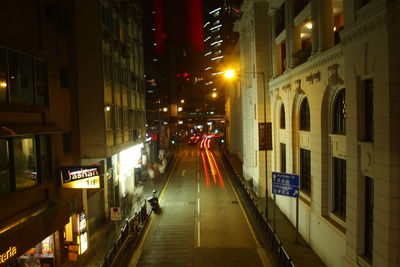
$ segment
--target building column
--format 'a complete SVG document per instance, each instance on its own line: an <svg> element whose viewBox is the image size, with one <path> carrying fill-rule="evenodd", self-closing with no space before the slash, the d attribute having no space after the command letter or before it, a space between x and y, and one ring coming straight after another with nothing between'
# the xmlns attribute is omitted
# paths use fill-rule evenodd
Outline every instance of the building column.
<svg viewBox="0 0 400 267"><path fill-rule="evenodd" d="M281 68L281 62L279 58L280 53L279 50L279 46L275 44L276 32L276 28L277 10L272 8L269 12L270 24L271 33L270 31L271 40L271 50L272 78L276 77L280 74L279 71Z"/></svg>
<svg viewBox="0 0 400 267"><path fill-rule="evenodd" d="M333 9L332 0L325 0L319 2L318 22L319 22L318 32L319 40L319 48L318 48L320 52L324 51L334 46L334 41L333 20L334 20L333 15Z"/></svg>
<svg viewBox="0 0 400 267"><path fill-rule="evenodd" d="M287 63L286 68L287 70L291 69L296 66L296 62L295 62L293 57L293 53L301 49L300 27L295 27L294 24L294 0L287 0L285 6L285 19L286 41L286 59Z"/></svg>
<svg viewBox="0 0 400 267"><path fill-rule="evenodd" d="M312 51L311 55L314 55L318 53L319 45L319 39L318 30L319 26L318 19L319 6L320 0L312 0L311 3L311 13L312 31L311 30L312 38Z"/></svg>

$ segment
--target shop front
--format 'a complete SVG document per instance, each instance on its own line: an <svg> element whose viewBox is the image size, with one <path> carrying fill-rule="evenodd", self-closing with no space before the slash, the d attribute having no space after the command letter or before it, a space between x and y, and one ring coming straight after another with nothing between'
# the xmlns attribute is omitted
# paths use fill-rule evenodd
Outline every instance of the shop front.
<svg viewBox="0 0 400 267"><path fill-rule="evenodd" d="M117 203L120 203L120 207L122 212L122 218L123 220L132 216L133 212L134 201L137 197L138 192L137 187L139 183L140 176L136 169L140 168L143 161L142 152L143 144L138 144L120 152L120 153L114 156L117 161L116 176L118 181L119 189L119 194Z"/></svg>
<svg viewBox="0 0 400 267"><path fill-rule="evenodd" d="M41 266L46 267L58 266L57 264L63 261L62 255L63 247L62 229L68 222L69 214L73 213L73 205L66 203L65 205L54 207L45 207L33 212L29 215L10 225L9 229L4 229L0 236L0 266L4 266L17 267L21 266L26 267L33 266L37 267Z"/></svg>
<svg viewBox="0 0 400 267"><path fill-rule="evenodd" d="M51 267L55 266L55 236L56 235L52 234L28 250L15 260L11 266L32 267Z"/></svg>
<svg viewBox="0 0 400 267"><path fill-rule="evenodd" d="M78 256L86 252L89 246L88 238L87 225L87 216L84 210L75 214L70 217L69 222L65 227L64 232L64 241L66 252L67 253L66 258L70 261L77 261Z"/></svg>

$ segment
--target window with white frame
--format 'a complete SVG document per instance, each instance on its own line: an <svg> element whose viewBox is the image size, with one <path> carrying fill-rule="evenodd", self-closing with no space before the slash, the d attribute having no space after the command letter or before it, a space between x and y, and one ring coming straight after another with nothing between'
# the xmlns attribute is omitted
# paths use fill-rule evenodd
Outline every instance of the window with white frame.
<svg viewBox="0 0 400 267"><path fill-rule="evenodd" d="M281 172L284 173L286 172L286 145L285 143L281 143L280 146L281 164Z"/></svg>
<svg viewBox="0 0 400 267"><path fill-rule="evenodd" d="M346 132L346 115L345 94L345 89L342 89L336 96L334 103L333 112L332 116L333 114L332 123L333 121L332 129L332 133L335 134L339 134L344 135Z"/></svg>
<svg viewBox="0 0 400 267"><path fill-rule="evenodd" d="M306 149L300 148L300 190L308 195L311 195L311 151Z"/></svg>
<svg viewBox="0 0 400 267"><path fill-rule="evenodd" d="M373 226L374 194L374 182L373 178L365 177L365 191L364 204L365 202L364 211L364 257L371 261L372 261L373 257Z"/></svg>
<svg viewBox="0 0 400 267"><path fill-rule="evenodd" d="M346 160L334 157L333 158L333 204L333 213L345 220L346 216Z"/></svg>
<svg viewBox="0 0 400 267"><path fill-rule="evenodd" d="M300 108L300 130L303 131L310 131L310 111L309 106L308 99L305 97L302 101Z"/></svg>

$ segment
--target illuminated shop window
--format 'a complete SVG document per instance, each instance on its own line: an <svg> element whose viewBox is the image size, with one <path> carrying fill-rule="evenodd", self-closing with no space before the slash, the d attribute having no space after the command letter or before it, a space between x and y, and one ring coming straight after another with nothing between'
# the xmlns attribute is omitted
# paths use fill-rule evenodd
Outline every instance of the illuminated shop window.
<svg viewBox="0 0 400 267"><path fill-rule="evenodd" d="M26 252L16 260L16 266L55 266L54 236L51 235Z"/></svg>

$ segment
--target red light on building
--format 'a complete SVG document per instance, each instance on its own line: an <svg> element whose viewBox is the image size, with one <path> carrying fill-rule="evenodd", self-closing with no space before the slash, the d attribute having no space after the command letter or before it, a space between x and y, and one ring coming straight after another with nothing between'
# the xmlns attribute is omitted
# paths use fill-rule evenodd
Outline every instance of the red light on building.
<svg viewBox="0 0 400 267"><path fill-rule="evenodd" d="M188 23L189 37L189 41L193 46L195 50L201 52L204 50L203 44L203 25L202 4L202 0L187 0L188 14L189 19Z"/></svg>
<svg viewBox="0 0 400 267"><path fill-rule="evenodd" d="M156 53L159 54L163 54L164 52L164 41L165 37L164 28L164 19L163 4L163 0L155 0L154 3L155 15L154 19L155 25L155 40L157 44L156 49Z"/></svg>

